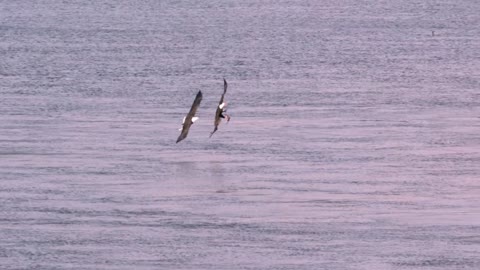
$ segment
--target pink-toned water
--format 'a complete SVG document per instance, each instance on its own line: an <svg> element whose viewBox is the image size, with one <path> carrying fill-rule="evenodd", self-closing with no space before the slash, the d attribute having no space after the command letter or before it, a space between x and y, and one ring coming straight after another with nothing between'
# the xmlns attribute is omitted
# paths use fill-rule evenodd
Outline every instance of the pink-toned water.
<svg viewBox="0 0 480 270"><path fill-rule="evenodd" d="M375 269L480 269L480 50L479 5L474 1L293 1L101 1L88 2L54 1L0 1L0 269ZM209 140L215 109L223 89L223 77L230 83L226 97L232 119ZM205 95L187 140L175 145L181 122L199 89Z"/></svg>

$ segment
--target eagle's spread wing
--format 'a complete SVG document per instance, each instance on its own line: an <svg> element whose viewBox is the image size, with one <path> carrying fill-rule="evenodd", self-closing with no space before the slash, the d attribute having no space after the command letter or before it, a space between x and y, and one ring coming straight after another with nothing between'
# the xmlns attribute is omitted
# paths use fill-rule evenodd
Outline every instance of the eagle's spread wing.
<svg viewBox="0 0 480 270"><path fill-rule="evenodd" d="M214 122L214 130L211 132L210 137L218 130L218 125L220 124L221 120L221 115L223 110L223 106L222 105L224 102L224 97L226 93L228 85L226 80L224 78L224 91L222 95L216 110Z"/></svg>
<svg viewBox="0 0 480 270"><path fill-rule="evenodd" d="M195 99L189 112L185 118L184 121L181 133L178 138L176 142L177 143L186 138L188 134L190 128L193 123L192 119L195 115L197 110L200 105L202 98L202 93L203 92L199 91Z"/></svg>

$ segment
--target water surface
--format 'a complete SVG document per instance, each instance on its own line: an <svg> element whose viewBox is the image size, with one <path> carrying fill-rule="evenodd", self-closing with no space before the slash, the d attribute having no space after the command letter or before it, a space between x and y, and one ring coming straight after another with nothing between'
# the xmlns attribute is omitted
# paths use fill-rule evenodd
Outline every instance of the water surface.
<svg viewBox="0 0 480 270"><path fill-rule="evenodd" d="M479 4L475 1L325 1L293 0L271 1L102 1L91 2L59 1L0 1L0 265L2 269L416 269L478 269L480 264L480 97ZM195 122L187 139L175 145L181 122L199 89L205 94ZM226 97L232 121L222 124L211 140L214 112L223 89L223 77L230 83Z"/></svg>

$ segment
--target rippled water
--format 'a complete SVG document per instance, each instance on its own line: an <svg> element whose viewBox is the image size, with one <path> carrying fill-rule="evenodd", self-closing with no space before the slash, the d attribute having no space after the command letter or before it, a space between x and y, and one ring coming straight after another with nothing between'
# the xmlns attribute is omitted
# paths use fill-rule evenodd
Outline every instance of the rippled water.
<svg viewBox="0 0 480 270"><path fill-rule="evenodd" d="M314 0L248 1L0 1L0 269L480 269L480 53L479 2L471 0L415 1L318 1ZM199 89L205 94L198 115L187 139L175 145L181 122ZM223 89L223 77L229 81L227 99L232 120L223 124L210 140L215 109Z"/></svg>

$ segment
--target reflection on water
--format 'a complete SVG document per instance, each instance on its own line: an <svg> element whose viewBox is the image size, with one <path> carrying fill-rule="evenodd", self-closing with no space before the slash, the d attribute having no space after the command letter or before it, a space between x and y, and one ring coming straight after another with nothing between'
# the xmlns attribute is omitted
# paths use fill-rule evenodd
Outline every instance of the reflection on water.
<svg viewBox="0 0 480 270"><path fill-rule="evenodd" d="M466 1L446 1L432 5L413 1L399 3L344 1L243 1L238 3L181 1L105 1L85 4L18 1L3 2L0 11L0 89L2 96L0 111L0 269L449 269L477 269L480 264L480 202L478 177L480 157L479 51L478 7ZM197 121L185 141L175 145L180 123L198 89L204 94ZM209 139L218 98L223 89L223 77L229 81L228 98L232 120Z"/></svg>

